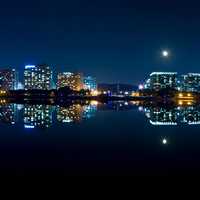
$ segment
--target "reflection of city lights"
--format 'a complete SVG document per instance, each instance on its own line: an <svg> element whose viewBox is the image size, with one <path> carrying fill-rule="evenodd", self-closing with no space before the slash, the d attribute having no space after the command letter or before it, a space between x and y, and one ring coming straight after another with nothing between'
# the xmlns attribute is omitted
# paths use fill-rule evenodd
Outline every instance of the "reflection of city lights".
<svg viewBox="0 0 200 200"><path fill-rule="evenodd" d="M22 104L18 104L17 107L18 110L22 110L23 109L23 105Z"/></svg>
<svg viewBox="0 0 200 200"><path fill-rule="evenodd" d="M183 97L183 94L181 93L180 92L179 97Z"/></svg>
<svg viewBox="0 0 200 200"><path fill-rule="evenodd" d="M132 95L134 97L139 97L140 96L139 92L133 92Z"/></svg>
<svg viewBox="0 0 200 200"><path fill-rule="evenodd" d="M127 106L128 104L128 102L126 102L123 104Z"/></svg>
<svg viewBox="0 0 200 200"><path fill-rule="evenodd" d="M143 111L143 107L141 106L137 109L142 112Z"/></svg>
<svg viewBox="0 0 200 200"><path fill-rule="evenodd" d="M91 105L97 106L99 104L98 101L91 101L90 104Z"/></svg>
<svg viewBox="0 0 200 200"><path fill-rule="evenodd" d="M24 128L27 129L34 129L36 127L34 126L28 125L24 125Z"/></svg>
<svg viewBox="0 0 200 200"><path fill-rule="evenodd" d="M181 101L178 102L179 105L183 105L183 102Z"/></svg>

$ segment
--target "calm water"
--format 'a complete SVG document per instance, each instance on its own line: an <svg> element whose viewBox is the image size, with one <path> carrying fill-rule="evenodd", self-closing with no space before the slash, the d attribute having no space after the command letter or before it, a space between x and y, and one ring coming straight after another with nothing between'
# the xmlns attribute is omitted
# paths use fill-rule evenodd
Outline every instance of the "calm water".
<svg viewBox="0 0 200 200"><path fill-rule="evenodd" d="M72 104L65 107L44 105L27 105L5 104L0 106L0 173L19 174L43 174L90 175L96 174L99 175L130 175L184 173L198 173L200 168L200 107L178 107L174 106L169 108L154 106L148 106L143 103L133 102L111 102L104 104L93 101L85 104L81 103Z"/></svg>

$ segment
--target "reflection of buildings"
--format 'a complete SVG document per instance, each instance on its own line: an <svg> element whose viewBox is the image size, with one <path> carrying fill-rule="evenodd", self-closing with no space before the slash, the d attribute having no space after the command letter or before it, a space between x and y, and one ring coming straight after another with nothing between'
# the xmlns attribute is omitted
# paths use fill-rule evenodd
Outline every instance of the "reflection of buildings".
<svg viewBox="0 0 200 200"><path fill-rule="evenodd" d="M195 124L200 124L200 107L196 107L191 106L187 107L177 107L169 109L165 108L157 107L149 107L142 110L144 110L146 115L149 119L150 123L153 125L177 125L178 123L182 123L190 125Z"/></svg>
<svg viewBox="0 0 200 200"><path fill-rule="evenodd" d="M17 73L15 69L1 69L0 72L0 89L5 90L13 90L17 89L18 82L18 78Z"/></svg>
<svg viewBox="0 0 200 200"><path fill-rule="evenodd" d="M85 105L84 108L83 119L89 119L93 117L95 117L95 115L97 111L97 104L93 103L89 105Z"/></svg>
<svg viewBox="0 0 200 200"><path fill-rule="evenodd" d="M25 90L32 89L36 89L47 90L51 89L53 80L52 73L52 72L49 66L47 65L40 65L36 66L26 66L24 72L24 88Z"/></svg>
<svg viewBox="0 0 200 200"><path fill-rule="evenodd" d="M77 122L81 122L82 120L83 111L83 107L81 105L77 104L76 104L65 108L66 107L62 107L58 106L57 111L57 120L60 122L64 123Z"/></svg>
<svg viewBox="0 0 200 200"><path fill-rule="evenodd" d="M57 79L57 87L58 89L64 87L68 87L72 90L77 91L81 91L79 90L83 89L82 76L82 75L78 73L62 72L64 73L59 73Z"/></svg>
<svg viewBox="0 0 200 200"><path fill-rule="evenodd" d="M200 108L190 107L189 107L186 109L187 108L183 109L181 116L182 114L182 122L185 123L190 124L188 125L196 124L200 124Z"/></svg>
<svg viewBox="0 0 200 200"><path fill-rule="evenodd" d="M164 108L155 107L153 108L154 107L146 109L145 110L146 115L149 119L151 124L154 125L177 125L177 114L175 110L168 110Z"/></svg>
<svg viewBox="0 0 200 200"><path fill-rule="evenodd" d="M16 104L10 104L8 105L4 105L0 106L0 122L11 124L15 124L17 119L17 109L16 111L17 107Z"/></svg>
<svg viewBox="0 0 200 200"><path fill-rule="evenodd" d="M52 120L52 107L47 105L25 105L24 108L24 127L27 128L36 128L34 127L46 128L50 127L53 121Z"/></svg>
<svg viewBox="0 0 200 200"><path fill-rule="evenodd" d="M75 104L68 107L62 107L58 106L57 111L57 120L60 122L65 123L76 122L80 122L84 119L88 119L95 116L95 114L97 110L97 105L93 104L85 105Z"/></svg>
<svg viewBox="0 0 200 200"><path fill-rule="evenodd" d="M98 108L98 109L103 111L106 110L122 111L130 110L136 108L136 104L133 103L135 102L131 102L117 101L112 101L108 102L104 104L99 105Z"/></svg>
<svg viewBox="0 0 200 200"><path fill-rule="evenodd" d="M146 89L153 89L158 90L166 88L176 88L177 86L177 73L171 72L154 72L150 74L150 78L148 79L147 80L144 86L145 86Z"/></svg>

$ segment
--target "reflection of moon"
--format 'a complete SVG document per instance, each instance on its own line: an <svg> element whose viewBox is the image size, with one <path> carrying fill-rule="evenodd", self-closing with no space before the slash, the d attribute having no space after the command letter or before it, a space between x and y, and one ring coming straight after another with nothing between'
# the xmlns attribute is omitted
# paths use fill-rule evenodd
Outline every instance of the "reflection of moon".
<svg viewBox="0 0 200 200"><path fill-rule="evenodd" d="M165 146L167 143L167 139L163 139L162 142Z"/></svg>

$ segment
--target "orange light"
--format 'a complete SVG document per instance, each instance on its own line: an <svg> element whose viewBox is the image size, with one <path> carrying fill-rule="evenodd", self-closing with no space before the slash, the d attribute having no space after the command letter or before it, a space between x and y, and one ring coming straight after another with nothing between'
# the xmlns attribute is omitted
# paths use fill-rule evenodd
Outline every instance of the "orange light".
<svg viewBox="0 0 200 200"><path fill-rule="evenodd" d="M93 90L92 92L91 90L91 95L94 96L98 96L99 92L97 90Z"/></svg>
<svg viewBox="0 0 200 200"><path fill-rule="evenodd" d="M178 102L179 105L183 105L183 102L181 101Z"/></svg>
<svg viewBox="0 0 200 200"><path fill-rule="evenodd" d="M181 93L180 92L179 97L183 97L183 94Z"/></svg>
<svg viewBox="0 0 200 200"><path fill-rule="evenodd" d="M90 104L91 105L97 106L99 104L98 101L91 101Z"/></svg>

